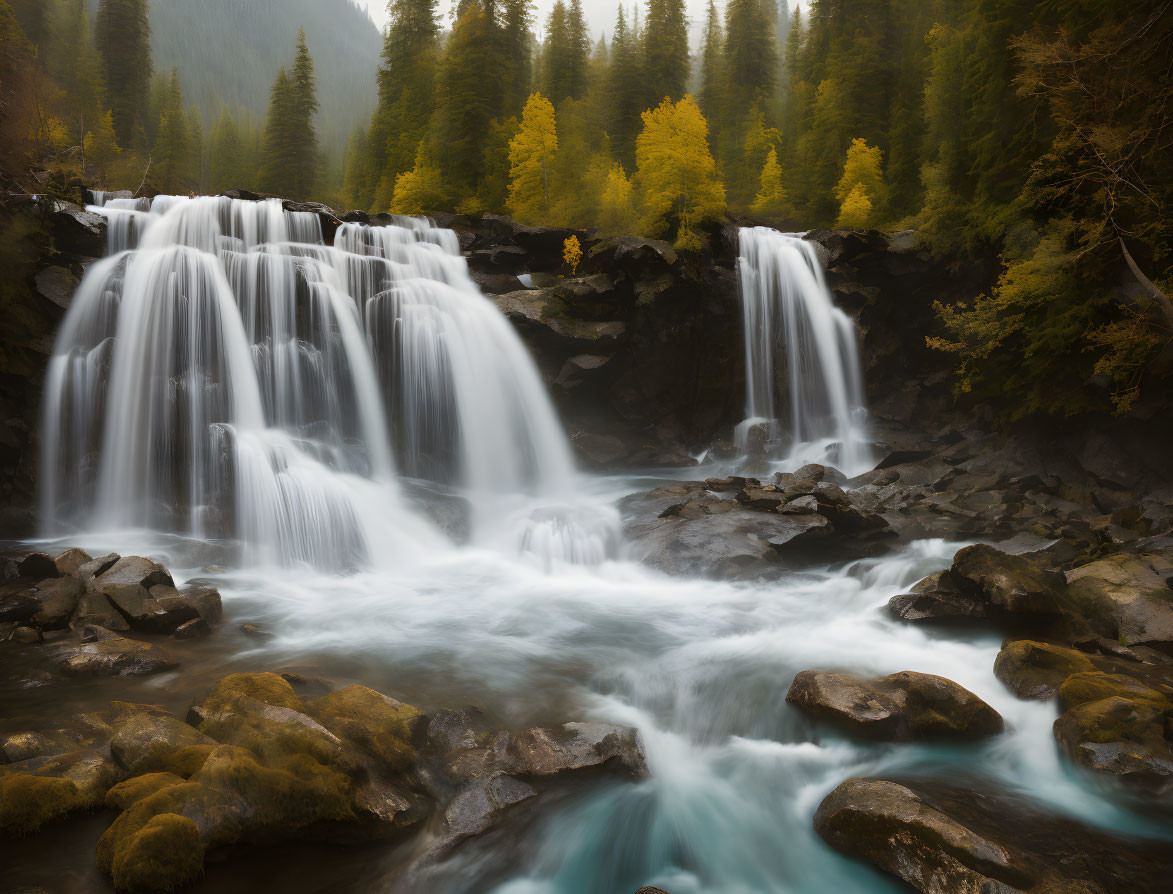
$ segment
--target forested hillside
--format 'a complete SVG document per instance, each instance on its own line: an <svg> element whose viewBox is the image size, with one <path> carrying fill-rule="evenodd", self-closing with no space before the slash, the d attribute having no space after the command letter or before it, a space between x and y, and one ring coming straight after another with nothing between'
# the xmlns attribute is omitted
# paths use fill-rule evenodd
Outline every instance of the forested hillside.
<svg viewBox="0 0 1173 894"><path fill-rule="evenodd" d="M261 118L265 113L276 68L287 61L299 29L305 28L308 47L317 65L319 102L318 130L325 148L340 153L352 128L370 114L374 106L375 74L381 43L379 33L366 14L347 0L174 0L151 0L151 45L156 66L163 71L177 66L188 102L204 111L206 123L211 126L223 105L234 110L244 109Z"/></svg>
<svg viewBox="0 0 1173 894"><path fill-rule="evenodd" d="M580 0L557 1L546 21L536 22L530 0L462 0L449 20L436 0L393 0L380 60L361 46L375 31L347 0L305 3L306 45L295 50L298 18L284 1L101 0L92 23L81 0L0 0L16 12L4 52L12 65L9 149L109 186L185 192L239 186L373 210L507 212L529 223L586 226L671 239L679 250L702 250L712 226L729 213L788 227L915 228L919 244L952 266L974 257L1001 257L1005 271L995 289L971 306L941 307L928 343L956 358L958 393L997 403L1009 416L1133 406L1148 379L1165 377L1172 333L1173 146L1173 12L1166 0L1045 0L814 0L794 10L786 0L710 1L699 51L690 52L683 0L649 0L629 11L620 6L611 35L592 44ZM350 136L343 159L330 137L338 122L366 104L375 110Z"/></svg>

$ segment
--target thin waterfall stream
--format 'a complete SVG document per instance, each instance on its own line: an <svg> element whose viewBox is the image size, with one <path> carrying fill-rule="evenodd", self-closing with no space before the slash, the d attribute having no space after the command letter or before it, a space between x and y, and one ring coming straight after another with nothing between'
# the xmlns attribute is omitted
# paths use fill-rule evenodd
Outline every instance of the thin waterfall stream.
<svg viewBox="0 0 1173 894"><path fill-rule="evenodd" d="M902 891L890 878L836 853L816 836L810 819L824 795L851 776L898 773L990 782L1063 815L1118 832L1155 832L1150 820L1089 783L1061 760L1051 735L1054 704L1016 699L993 675L1000 635L899 624L885 611L888 599L949 564L962 543L920 538L881 556L793 570L752 583L666 576L631 559L621 538L620 497L696 473L696 469L646 476L581 474L537 368L513 327L472 281L454 232L408 217L384 227L345 222L327 245L316 214L284 211L280 202L160 196L152 201L111 199L95 209L108 218L109 254L90 268L59 331L45 387L41 508L44 541L165 557L177 580L214 581L233 620L265 633L209 640L220 652L192 661L192 680L211 680L235 660L258 670L300 664L329 679L360 679L428 709L472 705L510 728L593 719L639 728L651 774L637 782L603 781L561 798L507 848L471 845L407 881L398 875L400 851L365 849L337 864L244 868L210 864L196 891L330 890L524 894L622 894L651 883L675 894L805 894ZM873 465L854 324L830 299L814 247L801 239L758 227L741 231L739 273L746 332L747 418L738 429L739 449L773 471L821 461L853 476ZM1007 721L1004 736L955 744L862 743L812 723L784 702L792 678L809 667L873 676L911 669L950 678L991 704Z"/></svg>

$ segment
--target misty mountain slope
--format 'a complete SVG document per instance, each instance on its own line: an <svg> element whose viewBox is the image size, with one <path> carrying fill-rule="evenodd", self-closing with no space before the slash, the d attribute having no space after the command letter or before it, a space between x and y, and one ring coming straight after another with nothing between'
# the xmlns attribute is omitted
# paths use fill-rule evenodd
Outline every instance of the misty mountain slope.
<svg viewBox="0 0 1173 894"><path fill-rule="evenodd" d="M280 65L292 66L298 29L304 26L318 76L318 97L321 107L317 121L324 148L341 148L355 125L365 124L376 101L376 74L382 42L380 34L365 12L346 0L151 0L152 46L156 70L179 69L186 102L198 105L210 121L224 104L234 109L244 107L263 117L267 107L270 88Z"/></svg>

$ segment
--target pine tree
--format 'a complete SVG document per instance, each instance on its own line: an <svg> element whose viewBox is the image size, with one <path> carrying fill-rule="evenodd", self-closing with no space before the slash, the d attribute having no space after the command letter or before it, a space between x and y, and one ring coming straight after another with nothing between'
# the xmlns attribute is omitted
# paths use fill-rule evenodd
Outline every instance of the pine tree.
<svg viewBox="0 0 1173 894"><path fill-rule="evenodd" d="M577 68L577 54L568 13L563 0L557 0L552 9L548 21L542 56L542 79L543 93L553 103L558 106L565 100L575 96L576 80L579 76Z"/></svg>
<svg viewBox="0 0 1173 894"><path fill-rule="evenodd" d="M725 191L709 148L707 123L692 97L687 95L677 103L667 100L655 109L643 113L644 128L638 139L636 151L639 192L644 215L643 230L657 237L675 229L675 244L680 250L697 251L704 245L698 229L706 223L720 218L725 213Z"/></svg>
<svg viewBox="0 0 1173 894"><path fill-rule="evenodd" d="M716 126L724 96L723 34L715 0L709 0L704 38L702 47L701 82L699 97L699 104L707 119Z"/></svg>
<svg viewBox="0 0 1173 894"><path fill-rule="evenodd" d="M283 64L271 89L269 106L265 121L261 150L259 181L262 189L268 192L282 194L289 189L297 164L296 133L292 127L296 119L294 94Z"/></svg>
<svg viewBox="0 0 1173 894"><path fill-rule="evenodd" d="M633 186L622 165L616 164L608 171L605 183L599 202L597 225L603 234L629 234L635 232L638 217L635 209Z"/></svg>
<svg viewBox="0 0 1173 894"><path fill-rule="evenodd" d="M295 161L287 193L296 198L307 198L312 195L320 180L322 167L322 157L313 118L320 107L316 97L316 81L313 61L309 53L304 30L300 29L298 38L296 57L290 80L294 120L289 127L297 134L293 153Z"/></svg>
<svg viewBox="0 0 1173 894"><path fill-rule="evenodd" d="M96 43L102 62L102 71L119 144L127 148L138 140L145 123L149 86L152 73L148 0L101 0L96 21Z"/></svg>
<svg viewBox="0 0 1173 894"><path fill-rule="evenodd" d="M727 98L730 108L730 120L739 120L754 105L764 106L770 99L777 80L779 60L775 38L775 25L772 14L772 5L764 0L730 0L726 10L724 53L728 87Z"/></svg>
<svg viewBox="0 0 1173 894"><path fill-rule="evenodd" d="M62 115L70 128L79 138L107 112L104 86L102 82L101 61L93 45L89 17L84 0L62 0L58 6L51 52L41 54L41 58L48 58L52 75L62 89Z"/></svg>
<svg viewBox="0 0 1173 894"><path fill-rule="evenodd" d="M437 106L432 125L432 153L442 172L451 195L459 203L475 196L481 184L485 161L481 142L492 120L499 117L502 99L498 76L499 68L496 53L498 34L492 14L479 0L467 0L449 38L438 81Z"/></svg>
<svg viewBox="0 0 1173 894"><path fill-rule="evenodd" d="M185 194L194 188L192 173L192 144L187 117L184 110L182 92L177 69L172 68L164 98L154 146L152 150L152 163L151 176L160 192L174 194Z"/></svg>
<svg viewBox="0 0 1173 894"><path fill-rule="evenodd" d="M87 164L97 170L99 186L104 186L113 165L117 162L121 152L114 129L112 113L108 111L105 115L96 118L92 123L92 128L84 136L84 150Z"/></svg>
<svg viewBox="0 0 1173 894"><path fill-rule="evenodd" d="M434 81L437 75L439 23L436 0L393 0L389 5L391 20L385 36L381 66L378 73L378 104L368 131L364 164L352 178L358 185L356 205L369 206L374 201L376 188L382 179L387 183L384 208L398 173L412 167L419 142L426 136L435 101ZM526 0L509 0L523 5Z"/></svg>
<svg viewBox="0 0 1173 894"><path fill-rule="evenodd" d="M210 164L210 187L212 192L217 193L236 188L249 188L252 184L252 178L247 172L247 157L245 141L235 117L225 108L221 113L212 131L212 144Z"/></svg>
<svg viewBox="0 0 1173 894"><path fill-rule="evenodd" d="M533 75L532 57L534 50L534 42L530 30L533 20L531 0L502 0L501 43L501 61L505 67L503 93L502 114L506 117L519 117L530 94Z"/></svg>
<svg viewBox="0 0 1173 894"><path fill-rule="evenodd" d="M553 158L559 147L554 105L538 92L527 100L518 134L511 140L509 149L510 169L509 206L513 214L520 220L531 222L541 222L547 219L551 208L551 179Z"/></svg>
<svg viewBox="0 0 1173 894"><path fill-rule="evenodd" d="M611 137L614 150L621 160L634 160L635 142L640 126L640 115L644 108L643 101L644 90L641 81L642 68L637 41L627 27L622 6L620 4L611 45L609 70L604 91L606 98L606 128Z"/></svg>
<svg viewBox="0 0 1173 894"><path fill-rule="evenodd" d="M684 0L647 0L647 17L642 38L644 75L647 88L645 95L648 106L654 106L666 98L678 99L683 96L688 82L690 67L687 27Z"/></svg>

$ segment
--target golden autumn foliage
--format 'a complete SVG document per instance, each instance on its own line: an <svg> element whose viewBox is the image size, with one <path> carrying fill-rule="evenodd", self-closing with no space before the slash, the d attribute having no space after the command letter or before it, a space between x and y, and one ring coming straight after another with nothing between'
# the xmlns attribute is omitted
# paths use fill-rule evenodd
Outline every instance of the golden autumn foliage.
<svg viewBox="0 0 1173 894"><path fill-rule="evenodd" d="M413 169L399 174L396 179L392 198L389 204L391 213L407 215L419 215L444 207L447 201L443 179L438 168L428 156L423 141L417 151Z"/></svg>
<svg viewBox="0 0 1173 894"><path fill-rule="evenodd" d="M598 224L601 231L610 234L623 234L635 232L638 224L638 216L635 208L633 186L621 164L614 164L608 172L599 205Z"/></svg>
<svg viewBox="0 0 1173 894"><path fill-rule="evenodd" d="M581 260L583 255L580 243L576 235L571 235L564 240L563 257L564 263L571 268L571 276L576 275L577 267Z"/></svg>
<svg viewBox="0 0 1173 894"><path fill-rule="evenodd" d="M518 219L530 222L540 222L550 211L551 165L558 146L555 111L551 102L538 92L529 97L524 108L519 132L509 143L510 178L509 183L509 208Z"/></svg>
<svg viewBox="0 0 1173 894"><path fill-rule="evenodd" d="M725 190L709 147L707 122L691 95L685 95L678 103L666 98L656 109L642 113L643 129L636 142L637 178L645 232L655 236L664 236L675 230L675 247L685 251L697 251L703 244L698 230L704 223L718 219L725 213Z"/></svg>
<svg viewBox="0 0 1173 894"><path fill-rule="evenodd" d="M789 205L782 181L782 172L775 149L770 148L760 175L760 188L751 207L754 213L773 216L780 216L790 212Z"/></svg>
<svg viewBox="0 0 1173 894"><path fill-rule="evenodd" d="M870 147L865 139L855 138L848 149L842 175L833 193L840 204L837 226L842 228L861 229L874 224L874 213L883 202L885 189L882 171L882 151L877 147Z"/></svg>

